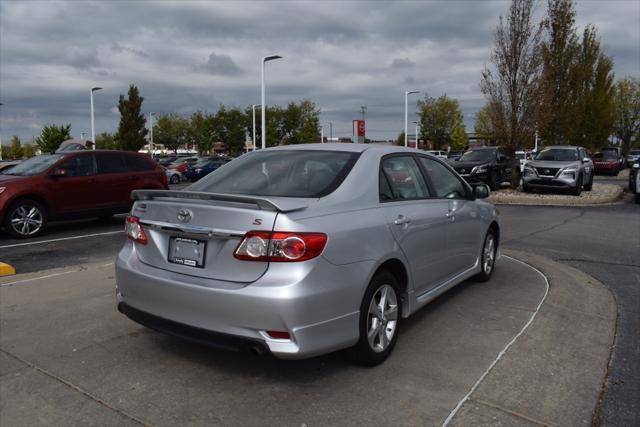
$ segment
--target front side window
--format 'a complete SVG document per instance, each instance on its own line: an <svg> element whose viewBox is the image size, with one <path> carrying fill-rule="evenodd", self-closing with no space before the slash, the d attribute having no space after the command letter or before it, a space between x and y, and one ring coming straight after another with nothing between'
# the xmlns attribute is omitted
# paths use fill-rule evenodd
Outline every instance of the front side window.
<svg viewBox="0 0 640 427"><path fill-rule="evenodd" d="M66 176L73 177L86 176L90 176L95 174L95 166L94 159L93 155L81 155L70 158L66 160L60 164L59 169L64 170Z"/></svg>
<svg viewBox="0 0 640 427"><path fill-rule="evenodd" d="M201 180L188 187L191 191L262 196L298 197L309 198L323 197L337 188L348 174L358 158L359 153L318 150L276 150L272 151L257 151L240 157L218 168Z"/></svg>
<svg viewBox="0 0 640 427"><path fill-rule="evenodd" d="M407 156L398 156L382 159L382 172L386 178L394 200L407 200L425 198L430 197L428 189L420 170L413 157ZM381 190L381 198L382 196L382 187Z"/></svg>
<svg viewBox="0 0 640 427"><path fill-rule="evenodd" d="M466 197L467 192L465 187L459 179L448 169L443 165L436 161L425 157L420 157L420 162L425 169L433 185L437 198L461 199Z"/></svg>

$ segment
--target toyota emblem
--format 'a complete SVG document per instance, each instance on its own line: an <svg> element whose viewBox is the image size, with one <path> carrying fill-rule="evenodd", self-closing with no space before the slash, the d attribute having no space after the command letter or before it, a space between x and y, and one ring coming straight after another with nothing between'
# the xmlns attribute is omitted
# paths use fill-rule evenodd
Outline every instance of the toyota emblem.
<svg viewBox="0 0 640 427"><path fill-rule="evenodd" d="M177 217L178 221L183 222L181 223L186 223L190 221L192 217L192 215L190 211L186 209L180 209L178 212Z"/></svg>

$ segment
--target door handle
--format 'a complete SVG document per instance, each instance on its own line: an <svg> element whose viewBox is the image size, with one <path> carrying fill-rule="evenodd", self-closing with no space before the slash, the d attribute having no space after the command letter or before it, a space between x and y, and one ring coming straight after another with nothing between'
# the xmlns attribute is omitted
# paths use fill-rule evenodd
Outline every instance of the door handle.
<svg viewBox="0 0 640 427"><path fill-rule="evenodd" d="M402 225L407 224L411 222L411 219L406 217L402 215L399 215L397 219L394 220L394 224L397 225Z"/></svg>

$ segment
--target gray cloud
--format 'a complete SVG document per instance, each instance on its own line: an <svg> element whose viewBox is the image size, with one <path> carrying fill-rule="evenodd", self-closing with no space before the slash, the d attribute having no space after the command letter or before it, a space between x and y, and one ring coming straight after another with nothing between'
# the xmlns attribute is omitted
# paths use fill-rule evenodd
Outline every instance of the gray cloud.
<svg viewBox="0 0 640 427"><path fill-rule="evenodd" d="M467 126L473 127L473 114L485 103L478 87L481 71L488 58L498 17L508 12L508 1L351 2L347 1L300 2L174 1L32 1L26 2L0 1L0 103L0 133L6 142L13 133L27 140L45 123L71 123L74 135L89 131L89 87L100 86L105 88L95 94L97 131L115 131L119 117L112 113L119 94L126 93L129 84L136 84L144 97L143 109L146 115L149 111L189 114L197 110L215 111L220 103L245 107L260 101L260 57L280 53L285 59L268 63L266 71L267 103L281 105L304 98L314 100L322 110L321 122L326 127L332 121L334 135L347 136L351 133L351 120L359 117L359 106L367 105L367 130L373 138L396 137L403 127L404 90L415 89L437 97L444 93L459 99ZM615 1L601 2L577 2L578 25L596 24L606 52L614 58L616 76L640 75L640 28L640 2ZM410 100L414 108L418 95Z"/></svg>
<svg viewBox="0 0 640 427"><path fill-rule="evenodd" d="M209 56L207 62L202 68L206 70L212 74L221 75L229 75L240 74L241 72L240 68L239 68L229 55L217 54L213 51Z"/></svg>

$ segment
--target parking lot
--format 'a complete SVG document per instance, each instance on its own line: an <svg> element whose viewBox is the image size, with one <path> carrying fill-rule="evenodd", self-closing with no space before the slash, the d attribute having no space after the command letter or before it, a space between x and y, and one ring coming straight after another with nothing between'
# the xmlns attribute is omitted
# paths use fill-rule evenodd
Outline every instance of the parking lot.
<svg viewBox="0 0 640 427"><path fill-rule="evenodd" d="M49 233L31 241L2 239L0 258L14 264L20 274L0 280L0 348L1 352L0 411L3 423L14 425L54 424L247 425L442 425L512 424L587 425L596 419L613 425L627 425L638 417L639 376L638 347L640 276L637 255L640 232L637 226L639 207L627 199L615 206L562 208L502 206L504 228L503 247L508 255L499 260L494 278L486 284L466 282L407 320L394 355L385 364L369 369L352 366L339 352L305 361L280 361L270 357L214 350L147 330L115 311L113 259L123 242L121 217L106 222L87 221L56 224Z"/></svg>

